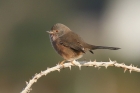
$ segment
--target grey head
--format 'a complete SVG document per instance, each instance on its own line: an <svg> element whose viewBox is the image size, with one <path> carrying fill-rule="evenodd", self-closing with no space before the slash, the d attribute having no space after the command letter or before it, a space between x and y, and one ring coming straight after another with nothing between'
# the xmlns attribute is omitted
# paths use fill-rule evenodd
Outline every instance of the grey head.
<svg viewBox="0 0 140 93"><path fill-rule="evenodd" d="M47 31L50 35L52 37L55 39L57 39L57 38L62 36L67 33L71 31L68 27L63 24L59 23L58 23L54 25L53 25L51 29L51 31Z"/></svg>

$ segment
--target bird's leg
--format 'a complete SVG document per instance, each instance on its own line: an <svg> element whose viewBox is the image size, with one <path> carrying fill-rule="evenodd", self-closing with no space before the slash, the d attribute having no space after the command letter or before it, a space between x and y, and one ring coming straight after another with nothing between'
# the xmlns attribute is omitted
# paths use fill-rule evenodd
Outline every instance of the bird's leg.
<svg viewBox="0 0 140 93"><path fill-rule="evenodd" d="M71 63L71 64L75 66L76 66L73 62L72 60Z"/></svg>
<svg viewBox="0 0 140 93"><path fill-rule="evenodd" d="M64 65L63 64L67 61L65 60L64 60L62 61L57 64L62 65L63 65L64 68ZM70 61L73 66L74 64L74 66L76 65L72 62L74 61Z"/></svg>
<svg viewBox="0 0 140 93"><path fill-rule="evenodd" d="M62 65L62 68L64 68L64 65L63 64L67 61L65 60L62 61L57 64Z"/></svg>
<svg viewBox="0 0 140 93"><path fill-rule="evenodd" d="M63 65L66 61L67 60L62 60L64 61L59 62L59 65Z"/></svg>

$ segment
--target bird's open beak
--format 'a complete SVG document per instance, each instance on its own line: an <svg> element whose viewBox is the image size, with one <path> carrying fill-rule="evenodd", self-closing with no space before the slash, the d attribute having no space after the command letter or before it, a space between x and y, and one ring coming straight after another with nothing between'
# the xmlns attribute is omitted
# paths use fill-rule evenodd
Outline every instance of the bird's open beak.
<svg viewBox="0 0 140 93"><path fill-rule="evenodd" d="M54 33L51 31L46 31L47 33L52 34Z"/></svg>

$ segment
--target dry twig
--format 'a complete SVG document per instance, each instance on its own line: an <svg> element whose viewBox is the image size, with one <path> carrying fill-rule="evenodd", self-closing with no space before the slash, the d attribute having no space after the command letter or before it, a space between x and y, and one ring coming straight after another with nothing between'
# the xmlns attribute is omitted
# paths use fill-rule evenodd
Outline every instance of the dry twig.
<svg viewBox="0 0 140 93"><path fill-rule="evenodd" d="M106 67L106 68L110 66L112 66L122 68L124 69L124 72L126 72L126 70L129 70L130 74L132 71L139 72L140 72L140 68L138 68L131 64L132 65L128 66L123 63L120 63L122 64L115 62L117 61L111 61L109 58L109 62L103 62L89 61L90 62L82 61L83 62L74 61L71 63L66 63L62 65L58 64L56 66L49 68L47 68L47 70L39 72L41 73L35 74L35 76L30 80L28 81L30 82L26 82L27 86L23 89L21 93L29 93L31 90L31 86L36 82L37 82L38 79L45 75L45 76L49 73L55 71L59 71L63 68L65 68L69 67L71 70L71 66L78 66L80 70L81 68L81 66L93 66L98 68L102 66Z"/></svg>

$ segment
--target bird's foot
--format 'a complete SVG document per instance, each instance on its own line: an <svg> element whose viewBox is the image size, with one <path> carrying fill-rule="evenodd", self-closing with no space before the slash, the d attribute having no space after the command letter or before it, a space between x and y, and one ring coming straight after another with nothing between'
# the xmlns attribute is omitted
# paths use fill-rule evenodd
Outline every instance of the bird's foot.
<svg viewBox="0 0 140 93"><path fill-rule="evenodd" d="M76 66L73 62L72 60L71 63L71 64L75 66Z"/></svg>
<svg viewBox="0 0 140 93"><path fill-rule="evenodd" d="M62 68L64 68L64 65L63 64L67 61L65 60L62 61L57 64L62 65Z"/></svg>

